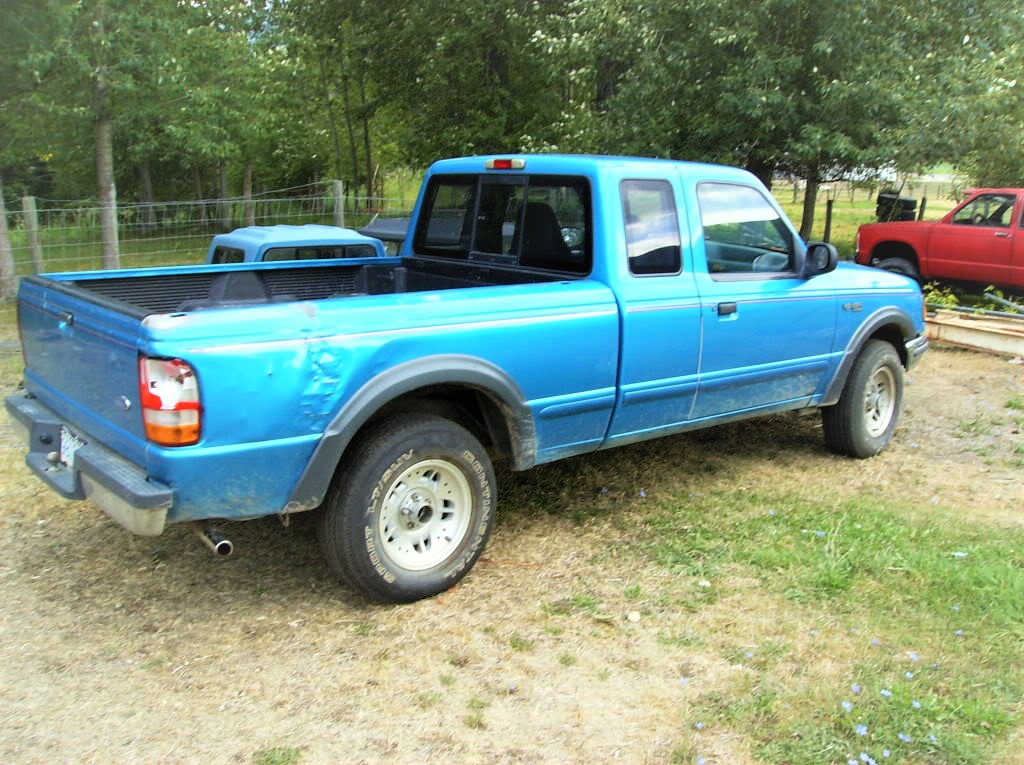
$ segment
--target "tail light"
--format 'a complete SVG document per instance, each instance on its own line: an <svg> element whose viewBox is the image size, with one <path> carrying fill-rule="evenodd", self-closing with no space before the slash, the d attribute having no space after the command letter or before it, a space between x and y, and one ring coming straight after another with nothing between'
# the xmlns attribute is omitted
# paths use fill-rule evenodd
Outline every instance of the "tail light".
<svg viewBox="0 0 1024 765"><path fill-rule="evenodd" d="M201 421L201 411L198 382L194 370L185 362L179 359L166 359L139 357L139 380L143 422L147 439L155 443L166 446L183 446L197 443L200 437Z"/></svg>

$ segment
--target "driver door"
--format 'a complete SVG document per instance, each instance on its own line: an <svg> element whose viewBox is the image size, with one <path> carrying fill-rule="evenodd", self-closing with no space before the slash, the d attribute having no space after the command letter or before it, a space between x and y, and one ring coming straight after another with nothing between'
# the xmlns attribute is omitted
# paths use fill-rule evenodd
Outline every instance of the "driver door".
<svg viewBox="0 0 1024 765"><path fill-rule="evenodd" d="M934 226L927 252L931 272L949 279L989 283L1006 284L1010 277L1010 265L1015 236L1019 233L1011 224L1020 217L1015 215L1016 195L1004 192L981 193Z"/></svg>

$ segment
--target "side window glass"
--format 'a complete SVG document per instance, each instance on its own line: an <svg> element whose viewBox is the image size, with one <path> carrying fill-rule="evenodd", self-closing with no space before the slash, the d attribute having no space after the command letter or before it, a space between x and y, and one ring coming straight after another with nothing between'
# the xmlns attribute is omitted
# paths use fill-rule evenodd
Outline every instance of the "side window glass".
<svg viewBox="0 0 1024 765"><path fill-rule="evenodd" d="M620 193L623 209L628 262L631 273L637 275L676 274L681 270L681 243L674 195L670 183L658 180L629 180L621 182Z"/></svg>
<svg viewBox="0 0 1024 765"><path fill-rule="evenodd" d="M1015 197L1011 195L1001 194L984 194L975 198L955 213L952 222L958 225L964 225L1006 228L1010 226Z"/></svg>
<svg viewBox="0 0 1024 765"><path fill-rule="evenodd" d="M698 199L704 233L704 241L709 273L714 274L748 273L753 274L787 273L795 270L795 248L792 234L772 205L758 189L741 185L717 183L703 183L698 186Z"/></svg>
<svg viewBox="0 0 1024 765"><path fill-rule="evenodd" d="M219 246L215 248L212 260L212 264L242 263L244 259L244 253L241 249Z"/></svg>

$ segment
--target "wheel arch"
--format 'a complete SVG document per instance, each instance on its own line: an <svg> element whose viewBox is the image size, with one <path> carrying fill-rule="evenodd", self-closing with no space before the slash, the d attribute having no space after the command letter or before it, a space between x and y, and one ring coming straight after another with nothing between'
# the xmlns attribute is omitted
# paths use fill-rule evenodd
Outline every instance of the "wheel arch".
<svg viewBox="0 0 1024 765"><path fill-rule="evenodd" d="M320 505L346 452L360 433L383 418L404 411L429 412L449 418L471 431L492 453L508 459L515 470L532 467L536 459L536 437L533 417L517 384L505 371L487 361L475 357L458 355L439 355L410 361L382 372L363 385L342 407L333 418L292 492L284 513L312 509Z"/></svg>
<svg viewBox="0 0 1024 765"><path fill-rule="evenodd" d="M819 405L830 406L838 402L853 365L866 343L872 339L882 340L892 345L899 357L904 369L908 368L910 360L906 344L907 340L916 336L917 332L913 321L904 311L893 307L881 309L870 316L863 322L848 344L842 360Z"/></svg>

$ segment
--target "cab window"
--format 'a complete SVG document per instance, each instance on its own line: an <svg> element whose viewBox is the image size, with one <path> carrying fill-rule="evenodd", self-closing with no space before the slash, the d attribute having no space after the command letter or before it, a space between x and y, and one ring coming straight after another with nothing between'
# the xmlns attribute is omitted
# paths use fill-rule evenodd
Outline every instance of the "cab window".
<svg viewBox="0 0 1024 765"><path fill-rule="evenodd" d="M621 183L620 192L623 209L628 264L631 274L638 275L675 274L681 270L681 244L675 200L671 184L662 180L626 180Z"/></svg>
<svg viewBox="0 0 1024 765"><path fill-rule="evenodd" d="M280 247L270 248L264 253L263 260L269 262L355 258L374 257L376 252L372 245L360 244L356 245L320 245L293 247Z"/></svg>
<svg viewBox="0 0 1024 765"><path fill-rule="evenodd" d="M211 262L213 264L219 264L240 263L244 261L244 252L240 249L222 246L217 246L214 250L213 256Z"/></svg>
<svg viewBox="0 0 1024 765"><path fill-rule="evenodd" d="M480 176L434 176L428 186L422 213L413 238L413 249L416 254L488 262L586 275L591 270L590 205L589 185L584 178L534 175L484 175Z"/></svg>
<svg viewBox="0 0 1024 765"><path fill-rule="evenodd" d="M793 272L795 268L795 248L794 237L775 208L759 189L737 184L703 183L698 186L698 198L709 274L745 274L751 277Z"/></svg>
<svg viewBox="0 0 1024 765"><path fill-rule="evenodd" d="M999 194L981 194L972 200L953 215L952 223L959 225L981 226L993 228L1009 228L1011 221L1015 199L1015 195Z"/></svg>

